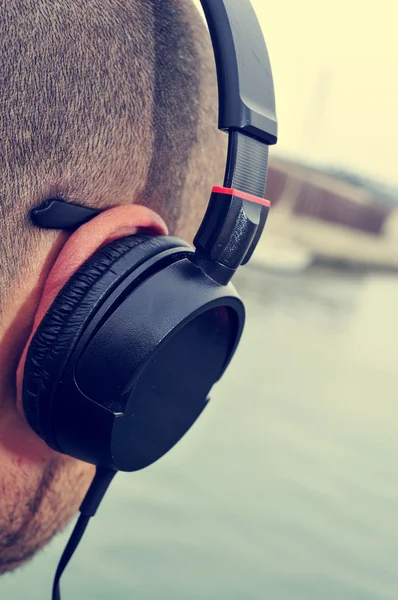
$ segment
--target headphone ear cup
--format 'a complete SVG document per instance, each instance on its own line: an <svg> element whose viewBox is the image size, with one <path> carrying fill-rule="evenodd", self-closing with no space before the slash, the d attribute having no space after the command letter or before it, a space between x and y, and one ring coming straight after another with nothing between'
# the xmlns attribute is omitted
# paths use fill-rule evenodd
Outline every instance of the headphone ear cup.
<svg viewBox="0 0 398 600"><path fill-rule="evenodd" d="M51 406L54 401L54 392L70 355L88 321L105 300L132 271L160 252L182 247L191 250L190 246L181 240L170 236L158 236L134 235L116 240L105 246L92 255L78 270L65 285L56 298L40 324L29 346L24 370L22 398L24 411L28 422L35 432L47 442L51 434Z"/></svg>

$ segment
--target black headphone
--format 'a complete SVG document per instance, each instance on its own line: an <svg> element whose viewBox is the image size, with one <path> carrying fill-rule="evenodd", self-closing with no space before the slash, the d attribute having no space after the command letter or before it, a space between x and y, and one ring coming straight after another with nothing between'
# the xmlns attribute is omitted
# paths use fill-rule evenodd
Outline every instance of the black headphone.
<svg viewBox="0 0 398 600"><path fill-rule="evenodd" d="M219 128L230 134L224 187L214 187L207 210L194 241L195 250L177 237L135 235L116 240L97 251L67 282L42 320L29 345L23 379L23 407L29 424L52 449L98 466L97 474L80 511L88 519L95 511L115 471L132 471L144 468L160 458L181 439L207 405L209 392L225 371L240 341L244 323L244 306L230 280L238 267L248 262L263 231L270 204L264 199L268 162L268 146L277 142L277 125L272 74L264 38L250 0L201 0L212 38L216 62L219 92ZM52 198L31 212L32 222L38 227L73 230L97 215L98 211ZM53 599L59 597L58 580L77 541L57 573Z"/></svg>

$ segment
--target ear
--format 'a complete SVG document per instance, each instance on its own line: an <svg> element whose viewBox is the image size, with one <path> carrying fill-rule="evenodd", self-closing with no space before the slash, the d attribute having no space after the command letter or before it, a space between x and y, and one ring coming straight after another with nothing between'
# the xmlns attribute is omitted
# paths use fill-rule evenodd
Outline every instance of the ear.
<svg viewBox="0 0 398 600"><path fill-rule="evenodd" d="M135 205L115 207L102 213L81 227L69 237L48 275L37 308L31 333L20 359L17 371L17 409L24 416L22 405L22 383L27 351L31 340L38 326L58 294L67 281L96 250L116 239L137 233L147 233L153 235L167 235L168 231L166 225L159 215L146 207Z"/></svg>

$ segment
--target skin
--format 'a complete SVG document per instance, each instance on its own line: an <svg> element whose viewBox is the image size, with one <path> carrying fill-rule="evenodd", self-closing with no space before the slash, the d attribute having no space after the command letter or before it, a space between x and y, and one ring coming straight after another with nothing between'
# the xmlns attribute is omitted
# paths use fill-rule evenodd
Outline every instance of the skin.
<svg viewBox="0 0 398 600"><path fill-rule="evenodd" d="M2 417L0 421L0 574L14 569L33 556L58 531L65 526L77 511L94 475L94 467L70 457L59 454L50 449L28 426L22 407L21 392L25 359L29 342L44 315L60 290L73 273L101 246L111 241L134 233L167 234L167 226L158 214L143 206L125 205L107 210L72 234L59 233L49 249L42 249L37 256L36 267L27 281L17 289L0 326L0 410Z"/></svg>

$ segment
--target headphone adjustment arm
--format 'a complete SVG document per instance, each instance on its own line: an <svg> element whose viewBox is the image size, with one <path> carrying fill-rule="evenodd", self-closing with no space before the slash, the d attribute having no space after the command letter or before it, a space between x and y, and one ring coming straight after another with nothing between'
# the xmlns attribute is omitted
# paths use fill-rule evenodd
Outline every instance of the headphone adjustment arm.
<svg viewBox="0 0 398 600"><path fill-rule="evenodd" d="M214 187L204 219L194 239L194 244L196 251L193 260L208 276L221 285L227 285L239 266L248 262L262 233L268 214L270 202L231 188Z"/></svg>

